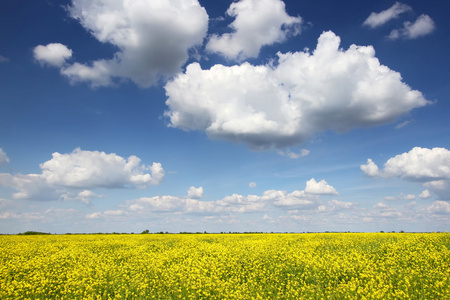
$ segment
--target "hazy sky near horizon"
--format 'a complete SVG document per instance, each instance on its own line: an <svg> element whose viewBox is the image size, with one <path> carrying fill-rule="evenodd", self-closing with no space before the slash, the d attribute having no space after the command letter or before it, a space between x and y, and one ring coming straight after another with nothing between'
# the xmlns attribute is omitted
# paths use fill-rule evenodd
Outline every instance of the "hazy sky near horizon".
<svg viewBox="0 0 450 300"><path fill-rule="evenodd" d="M325 231L448 231L450 227L450 62L448 52L450 37L449 3L445 1L405 1L219 0L123 0L19 1L6 0L0 7L0 233L15 233L31 230L55 233L76 232L206 231L211 232L245 231L286 232Z"/></svg>

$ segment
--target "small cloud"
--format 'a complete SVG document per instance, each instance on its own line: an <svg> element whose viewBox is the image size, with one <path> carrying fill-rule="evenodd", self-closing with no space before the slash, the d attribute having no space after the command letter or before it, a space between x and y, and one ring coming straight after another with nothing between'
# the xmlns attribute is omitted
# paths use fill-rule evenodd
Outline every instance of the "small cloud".
<svg viewBox="0 0 450 300"><path fill-rule="evenodd" d="M361 165L360 168L365 174L371 177L375 177L380 176L380 172L378 166L369 158L366 165Z"/></svg>
<svg viewBox="0 0 450 300"><path fill-rule="evenodd" d="M249 185L250 188L254 188L258 185L254 182L250 182Z"/></svg>
<svg viewBox="0 0 450 300"><path fill-rule="evenodd" d="M86 215L86 219L99 219L101 217L101 213L99 212L94 212L94 213Z"/></svg>
<svg viewBox="0 0 450 300"><path fill-rule="evenodd" d="M435 30L435 24L433 20L427 15L423 14L417 18L417 20L413 23L409 22L405 22L403 28L397 29L392 30L388 38L392 40L403 39L415 39L422 36L429 34Z"/></svg>
<svg viewBox="0 0 450 300"><path fill-rule="evenodd" d="M406 126L410 123L412 122L408 120L403 122L399 124L398 124L393 128L397 129L400 129Z"/></svg>
<svg viewBox="0 0 450 300"><path fill-rule="evenodd" d="M36 46L33 51L34 57L37 61L43 65L47 64L48 65L56 67L62 67L66 62L66 60L72 57L72 51L66 46L62 44L58 43L51 43L45 46L41 45Z"/></svg>
<svg viewBox="0 0 450 300"><path fill-rule="evenodd" d="M330 201L329 200L328 204L333 210L350 209L354 207L354 204L350 202L334 200Z"/></svg>
<svg viewBox="0 0 450 300"><path fill-rule="evenodd" d="M412 194L405 195L402 193L398 196L388 196L384 198L387 201L392 201L409 200L407 201L415 200L416 198L416 196Z"/></svg>
<svg viewBox="0 0 450 300"><path fill-rule="evenodd" d="M288 149L289 150L283 151L279 150L277 153L282 156L284 156L288 157L292 159L295 159L309 155L310 151L306 149L303 149L298 153L293 152Z"/></svg>
<svg viewBox="0 0 450 300"><path fill-rule="evenodd" d="M372 12L369 16L364 22L363 25L368 26L372 28L375 28L380 26L384 24L393 19L398 18L399 15L405 12L410 11L413 9L408 5L398 2L396 2L393 6L386 10L382 11L379 13Z"/></svg>
<svg viewBox="0 0 450 300"><path fill-rule="evenodd" d="M427 189L423 191L422 191L420 195L419 193L419 198L423 199L427 199L431 198L431 192Z"/></svg>
<svg viewBox="0 0 450 300"><path fill-rule="evenodd" d="M0 148L0 166L4 165L8 163L9 163L9 159L5 152L4 152L2 148Z"/></svg>
<svg viewBox="0 0 450 300"><path fill-rule="evenodd" d="M325 180L320 180L322 181L318 182L313 178L306 182L306 187L304 191L307 193L311 194L324 195L337 195L338 193L335 188L328 184Z"/></svg>
<svg viewBox="0 0 450 300"><path fill-rule="evenodd" d="M10 60L8 58L1 55L0 56L0 63L8 62Z"/></svg>
<svg viewBox="0 0 450 300"><path fill-rule="evenodd" d="M191 186L188 191L188 197L191 198L195 199L202 198L203 194L203 189L202 187L196 188L193 186Z"/></svg>

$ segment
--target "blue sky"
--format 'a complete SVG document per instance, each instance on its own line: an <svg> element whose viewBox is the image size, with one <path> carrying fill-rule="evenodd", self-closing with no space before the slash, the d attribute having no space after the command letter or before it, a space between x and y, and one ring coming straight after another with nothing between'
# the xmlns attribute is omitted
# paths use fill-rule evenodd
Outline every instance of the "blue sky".
<svg viewBox="0 0 450 300"><path fill-rule="evenodd" d="M3 1L0 13L0 233L15 233L32 230L55 233L76 232L206 231L211 232L245 231L286 232L327 231L448 231L450 224L450 102L450 76L448 3L444 1L297 1L265 0L215 1L175 0L49 1Z"/></svg>

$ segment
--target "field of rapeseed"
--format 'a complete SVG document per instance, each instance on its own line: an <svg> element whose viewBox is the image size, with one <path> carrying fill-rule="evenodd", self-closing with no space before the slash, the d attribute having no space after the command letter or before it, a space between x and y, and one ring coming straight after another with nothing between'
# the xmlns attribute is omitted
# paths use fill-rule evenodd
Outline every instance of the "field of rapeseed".
<svg viewBox="0 0 450 300"><path fill-rule="evenodd" d="M0 236L0 299L450 299L450 233L415 234L411 233L327 233L323 234L204 234L186 235L175 234L155 235L59 235L37 236Z"/></svg>

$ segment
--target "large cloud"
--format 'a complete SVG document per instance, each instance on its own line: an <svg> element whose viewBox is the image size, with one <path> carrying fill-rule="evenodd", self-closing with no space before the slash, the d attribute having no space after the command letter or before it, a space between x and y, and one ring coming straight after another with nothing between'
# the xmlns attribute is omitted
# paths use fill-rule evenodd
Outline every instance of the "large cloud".
<svg viewBox="0 0 450 300"><path fill-rule="evenodd" d="M74 63L61 69L61 73L66 76L73 82L87 81L93 86L105 86L113 84L113 77L130 79L139 85L145 87L155 84L159 79L176 74L188 58L188 50L193 47L202 43L207 31L208 21L208 16L204 8L195 0L137 0L133 1L121 0L108 1L104 0L73 0L69 10L71 16L79 21L83 27L93 35L99 42L109 43L118 49L113 58L108 58L97 60L89 64Z"/></svg>
<svg viewBox="0 0 450 300"><path fill-rule="evenodd" d="M233 59L242 60L249 57L257 57L262 46L284 41L290 35L295 35L300 33L300 26L303 20L299 17L291 17L286 13L284 2L280 0L242 0L232 3L227 11L227 15L235 18L230 27L233 32L224 34L220 36L216 35L211 36L206 46L207 51L220 53L229 59Z"/></svg>
<svg viewBox="0 0 450 300"><path fill-rule="evenodd" d="M105 152L76 150L69 154L53 153L53 158L41 164L42 174L19 174L13 175L5 173L0 174L0 184L19 191L13 194L13 199L48 200L74 200L89 203L91 198L103 196L94 193L90 189L103 188L143 188L160 183L164 177L164 171L160 163L155 163L151 166L141 165L139 157L131 156L127 159L114 154L107 154Z"/></svg>
<svg viewBox="0 0 450 300"><path fill-rule="evenodd" d="M198 63L189 64L185 72L166 84L167 103L169 110L165 113L170 119L170 126L188 130L203 130L211 137L246 143L251 148L285 147L302 142L317 132L331 130L342 132L353 128L371 126L388 123L417 107L427 105L427 101L419 91L413 90L403 82L400 74L381 64L376 57L373 47L352 45L345 51L339 48L340 38L330 31L322 33L314 53L302 52L278 54L278 60L270 64L255 66L248 63L229 67L217 64L208 70L203 70Z"/></svg>
<svg viewBox="0 0 450 300"><path fill-rule="evenodd" d="M393 6L388 9L385 10L378 13L372 12L369 16L364 22L363 25L370 26L368 27L374 28L378 27L384 24L393 19L398 18L399 15L405 12L410 11L412 10L410 6L399 2L396 2Z"/></svg>
<svg viewBox="0 0 450 300"><path fill-rule="evenodd" d="M391 158L385 163L382 171L370 158L366 165L361 165L361 170L369 176L398 177L402 179L421 183L427 188L447 200L450 190L450 150L436 147L432 149L416 147L411 150ZM424 198L429 198L429 192L427 192Z"/></svg>

